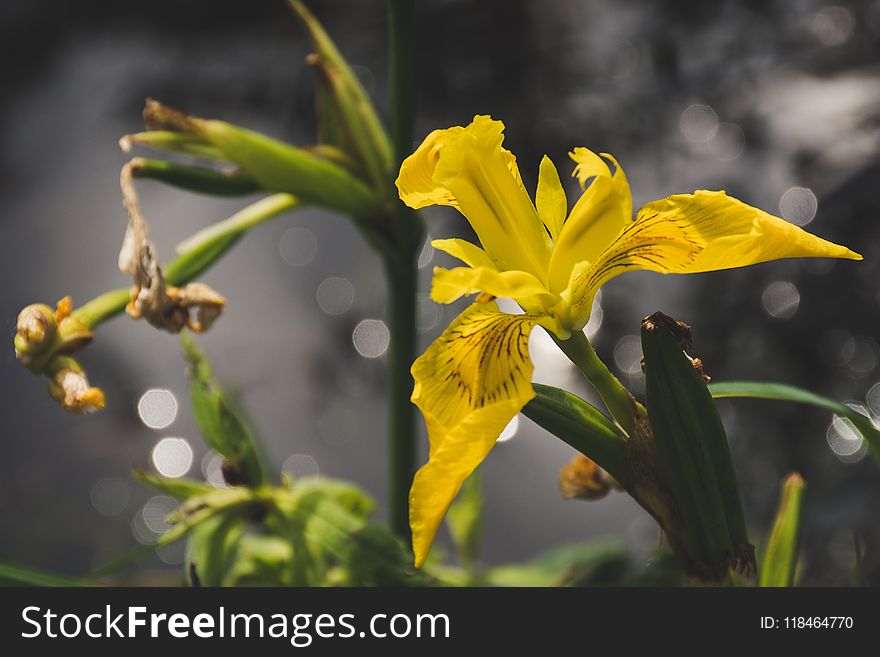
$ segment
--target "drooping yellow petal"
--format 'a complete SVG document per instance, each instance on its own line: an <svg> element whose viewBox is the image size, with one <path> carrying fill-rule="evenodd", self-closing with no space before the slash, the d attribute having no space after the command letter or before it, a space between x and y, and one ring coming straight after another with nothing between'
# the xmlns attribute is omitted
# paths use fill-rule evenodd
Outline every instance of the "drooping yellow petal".
<svg viewBox="0 0 880 657"><path fill-rule="evenodd" d="M441 521L464 481L486 456L507 424L535 395L530 382L533 369L528 352L528 337L538 318L528 315L507 315L500 312L495 303L472 305L459 316L412 366L415 384L412 400L424 414L430 444L429 461L416 473L410 493L410 517L416 566L421 566L425 561Z"/></svg>
<svg viewBox="0 0 880 657"><path fill-rule="evenodd" d="M549 309L559 301L559 297L550 293L542 283L530 273L519 271L508 271L500 272L496 269L488 267L461 267L450 269L435 267L430 298L437 303L451 303L459 298L470 294L483 293L496 297L515 299L526 299L530 297L543 295L547 298L544 306Z"/></svg>
<svg viewBox="0 0 880 657"><path fill-rule="evenodd" d="M497 268L488 255L484 250L468 241L456 238L447 239L433 240L431 243L432 247L448 254L460 260L469 266L474 268L479 267Z"/></svg>
<svg viewBox="0 0 880 657"><path fill-rule="evenodd" d="M827 257L860 260L861 256L847 248L822 239L790 223L718 191L699 190L692 194L675 195L645 205L639 212L636 220L626 227L613 242L574 283L571 292L574 308L572 318L575 325L587 318L594 293L604 282L626 271L642 269L663 273L697 273L746 266L772 260L799 257Z"/></svg>
<svg viewBox="0 0 880 657"><path fill-rule="evenodd" d="M536 196L536 205L539 216L554 241L558 239L566 218L567 210L567 199L556 168L549 156L544 155L540 164Z"/></svg>
<svg viewBox="0 0 880 657"><path fill-rule="evenodd" d="M600 156L585 148L575 148L569 155L577 163L573 174L585 190L571 211L553 251L550 267L550 288L558 292L566 287L573 267L579 262L592 261L608 246L615 237L632 219L632 202L630 189L625 173L614 157L605 152ZM613 175L606 159L611 161L615 167ZM593 182L585 186L590 177Z"/></svg>
<svg viewBox="0 0 880 657"><path fill-rule="evenodd" d="M525 189L510 168L510 155L502 149L504 125L485 116L476 116L472 123L441 147L432 180L450 192L479 238L483 247L500 269L527 271L542 280L546 279L549 260L550 240Z"/></svg>
<svg viewBox="0 0 880 657"><path fill-rule="evenodd" d="M434 181L433 176L439 156L440 149L446 144L464 131L459 125L447 129L432 131L414 153L405 159L401 167L396 183L401 200L411 208L417 209L433 205L445 205L457 207L457 203L451 192L442 185Z"/></svg>

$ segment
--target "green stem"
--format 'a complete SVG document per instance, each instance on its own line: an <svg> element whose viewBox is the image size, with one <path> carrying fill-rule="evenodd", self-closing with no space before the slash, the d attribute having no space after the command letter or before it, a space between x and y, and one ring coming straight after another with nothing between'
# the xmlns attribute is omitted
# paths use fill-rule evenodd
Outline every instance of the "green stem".
<svg viewBox="0 0 880 657"><path fill-rule="evenodd" d="M559 347L585 377L596 389L612 416L629 435L633 434L635 426L634 422L635 414L639 412L644 414L644 410L628 390L610 371L602 360L598 356L586 336L581 332L575 332L569 340L553 339Z"/></svg>
<svg viewBox="0 0 880 657"><path fill-rule="evenodd" d="M299 205L296 198L288 194L276 194L260 200L228 218L198 232L183 242L178 248L180 255L164 267L167 283L177 286L184 285L203 272L224 254L250 229ZM76 309L72 315L90 329L123 312L130 299L130 288L122 288L104 293Z"/></svg>
<svg viewBox="0 0 880 657"><path fill-rule="evenodd" d="M411 153L415 112L415 40L416 36L414 11L415 5L414 0L389 0L390 64L392 122L392 136L395 159L398 165Z"/></svg>
<svg viewBox="0 0 880 657"><path fill-rule="evenodd" d="M389 377L389 476L390 524L393 531L408 543L410 534L408 508L409 491L416 464L415 419L415 406L409 401L413 388L413 381L410 369L415 356L417 339L415 326L416 298L418 275L415 253L411 259L386 259L386 270L389 292L389 318L390 340L388 365Z"/></svg>
<svg viewBox="0 0 880 657"><path fill-rule="evenodd" d="M216 243L232 235L238 235L281 213L299 206L297 199L292 195L281 193L264 198L250 205L226 219L215 223L197 232L180 243L176 250L182 256L190 254L198 249L203 249L210 243Z"/></svg>
<svg viewBox="0 0 880 657"><path fill-rule="evenodd" d="M93 329L98 325L122 312L130 300L130 288L120 288L102 294L79 307L72 313L73 317L79 320L89 329Z"/></svg>
<svg viewBox="0 0 880 657"><path fill-rule="evenodd" d="M532 383L537 396L523 408L523 414L595 462L619 482L623 482L627 479L626 438L620 428L595 407L569 392L537 383Z"/></svg>
<svg viewBox="0 0 880 657"><path fill-rule="evenodd" d="M390 523L392 530L406 542L410 541L408 502L409 490L416 463L415 428L415 409L410 401L413 385L410 369L416 353L415 313L418 278L417 258L423 236L423 227L418 218L398 200L393 203L393 226L396 248L384 258L390 297L389 411L390 415L389 484ZM411 153L415 106L415 21L413 0L389 0L390 63L392 135L396 172L404 158Z"/></svg>

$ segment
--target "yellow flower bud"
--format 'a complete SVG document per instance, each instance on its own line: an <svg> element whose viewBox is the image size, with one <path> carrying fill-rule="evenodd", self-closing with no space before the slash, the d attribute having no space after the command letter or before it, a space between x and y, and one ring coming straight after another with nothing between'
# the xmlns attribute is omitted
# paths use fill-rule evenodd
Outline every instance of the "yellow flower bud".
<svg viewBox="0 0 880 657"><path fill-rule="evenodd" d="M582 454L577 454L570 463L560 470L559 483L562 494L565 499L597 500L606 496L612 487L612 481L609 475L593 461Z"/></svg>

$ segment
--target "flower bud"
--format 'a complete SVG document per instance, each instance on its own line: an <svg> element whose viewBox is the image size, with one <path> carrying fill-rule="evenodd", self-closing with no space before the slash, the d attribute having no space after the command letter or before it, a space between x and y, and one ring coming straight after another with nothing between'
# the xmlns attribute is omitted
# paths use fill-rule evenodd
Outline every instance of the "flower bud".
<svg viewBox="0 0 880 657"><path fill-rule="evenodd" d="M309 56L306 61L316 69L319 82L319 126L326 137L329 130L340 133L329 143L350 149L363 165L374 188L381 190L387 188L389 174L392 168L392 151L389 138L367 93L347 62L321 24L300 0L289 0L289 5L299 17L309 34L316 52Z"/></svg>
<svg viewBox="0 0 880 657"><path fill-rule="evenodd" d="M577 454L571 462L560 470L559 484L562 495L565 499L577 499L593 501L605 497L612 488L612 479L606 472L593 461L582 454Z"/></svg>
<svg viewBox="0 0 880 657"><path fill-rule="evenodd" d="M21 311L17 320L17 332L14 340L14 344L17 358L26 367L38 369L45 361L39 357L51 355L51 347L55 344L57 337L57 325L54 312L50 307L44 304L32 304Z"/></svg>
<svg viewBox="0 0 880 657"><path fill-rule="evenodd" d="M268 136L218 120L198 118L168 107L154 100L148 100L144 112L148 128L177 131L219 150L221 159L237 164L245 175L262 189L293 194L306 203L313 203L336 210L353 217L363 219L374 216L383 202L364 182L334 161Z"/></svg>
<svg viewBox="0 0 880 657"><path fill-rule="evenodd" d="M49 377L48 392L65 410L80 413L88 413L102 409L105 405L105 398L102 389L91 387L84 371L74 359L64 356L56 356L50 363L47 373Z"/></svg>

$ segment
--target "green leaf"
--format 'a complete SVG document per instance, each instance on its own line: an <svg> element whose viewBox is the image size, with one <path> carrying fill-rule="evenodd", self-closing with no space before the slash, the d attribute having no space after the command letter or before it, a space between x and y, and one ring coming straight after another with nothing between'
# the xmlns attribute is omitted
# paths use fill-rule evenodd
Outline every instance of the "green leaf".
<svg viewBox="0 0 880 657"><path fill-rule="evenodd" d="M798 473L791 473L784 483L779 506L763 560L759 583L760 587L793 587L798 560L798 534L802 499L805 486L804 481Z"/></svg>
<svg viewBox="0 0 880 657"><path fill-rule="evenodd" d="M375 510L375 502L369 497L357 486L351 482L321 477L310 477L293 483L297 494L304 497L315 494L323 496L334 501L347 511L361 518L365 518Z"/></svg>
<svg viewBox="0 0 880 657"><path fill-rule="evenodd" d="M488 584L499 586L526 587L542 587L557 586L575 581L580 585L613 583L619 580L630 564L630 559L624 547L615 541L604 541L592 543L582 543L564 546L548 551L525 563L506 564L489 569L485 574L485 579Z"/></svg>
<svg viewBox="0 0 880 657"><path fill-rule="evenodd" d="M0 561L0 582L43 587L76 587L87 586L87 583L76 579L67 578L60 576L15 564Z"/></svg>
<svg viewBox="0 0 880 657"><path fill-rule="evenodd" d="M192 497L202 495L213 492L215 489L201 482L185 478L165 478L139 469L135 469L132 474L141 482L164 493L169 496L181 501L186 500Z"/></svg>
<svg viewBox="0 0 880 657"><path fill-rule="evenodd" d="M206 142L198 136L185 134L172 130L150 130L143 132L124 135L119 142L121 149L127 153L136 145L160 151L182 154L204 159L225 162L224 156L220 150Z"/></svg>
<svg viewBox="0 0 880 657"><path fill-rule="evenodd" d="M213 489L204 495L189 498L174 512L166 520L172 524L172 528L160 536L154 543L139 546L93 571L88 577L89 581L100 580L151 554L156 550L171 544L185 537L194 529L216 516L236 512L244 513L253 506L254 498L249 489L239 488L231 489Z"/></svg>
<svg viewBox="0 0 880 657"><path fill-rule="evenodd" d="M523 414L591 459L618 481L623 481L625 439L619 428L609 419L597 409L577 396L560 389L540 384L533 384L536 395L523 410Z"/></svg>
<svg viewBox="0 0 880 657"><path fill-rule="evenodd" d="M724 398L743 397L790 401L826 409L850 423L853 428L861 434L868 444L871 452L878 461L880 461L880 430L870 418L841 403L800 388L786 384L745 381L710 383L709 390L714 398Z"/></svg>
<svg viewBox="0 0 880 657"><path fill-rule="evenodd" d="M345 582L351 585L366 586L384 585L411 586L425 585L427 580L424 574L412 569L412 555L389 529L352 512L319 486L295 486L291 489L275 489L276 507L283 513L288 525L287 536L294 543L294 557L298 550L325 567L338 565L344 573Z"/></svg>
<svg viewBox="0 0 880 657"><path fill-rule="evenodd" d="M236 549L237 557L224 577L224 584L231 586L254 585L292 586L296 584L289 576L289 565L294 558L292 546L289 542L279 537L266 534L244 533L238 542Z"/></svg>
<svg viewBox="0 0 880 657"><path fill-rule="evenodd" d="M223 392L213 379L209 363L191 336L185 332L181 334L182 351L187 364L187 372L191 382L190 389L190 399L197 424L206 442L230 462L239 481L230 483L239 483L254 487L264 484L266 479L258 457L252 433L248 427L232 410Z"/></svg>
<svg viewBox="0 0 880 657"><path fill-rule="evenodd" d="M484 525L484 502L482 491L480 470L476 469L465 481L455 501L448 510L445 520L458 553L461 564L468 569L473 569L479 553Z"/></svg>
<svg viewBox="0 0 880 657"><path fill-rule="evenodd" d="M225 576L236 562L239 542L246 528L243 515L234 508L223 513L215 515L192 529L188 549L188 561L195 570L201 586L214 587L226 584Z"/></svg>
<svg viewBox="0 0 880 657"><path fill-rule="evenodd" d="M207 194L225 196L240 196L260 191L260 187L251 179L238 169L221 169L202 167L161 160L134 158L132 162L132 175L136 178L143 178L156 180L184 190Z"/></svg>
<svg viewBox="0 0 880 657"><path fill-rule="evenodd" d="M745 558L744 567L750 571L753 567L738 487L725 431L716 407L706 385L681 345L690 339L687 326L661 313L655 313L643 321L641 334L645 365L647 409L655 444L663 472L681 513L687 539L694 556L715 576L726 576L729 562Z"/></svg>
<svg viewBox="0 0 880 657"><path fill-rule="evenodd" d="M297 208L300 204L296 198L288 194L276 194L261 199L230 216L199 231L185 240L177 246L179 256L168 264L164 269L167 281L173 285L184 285L215 262L239 240L249 230L290 210Z"/></svg>

